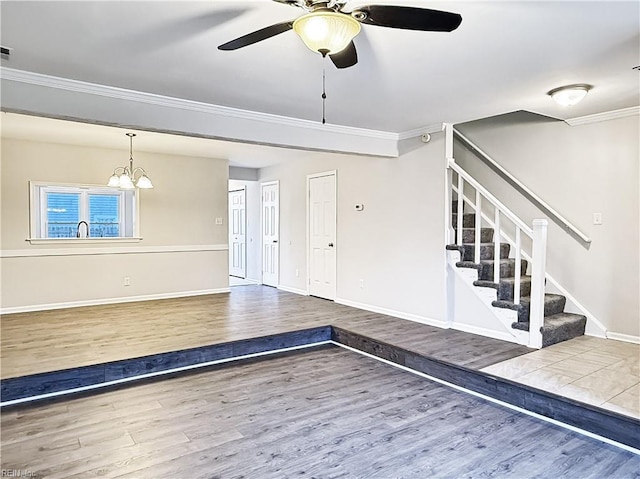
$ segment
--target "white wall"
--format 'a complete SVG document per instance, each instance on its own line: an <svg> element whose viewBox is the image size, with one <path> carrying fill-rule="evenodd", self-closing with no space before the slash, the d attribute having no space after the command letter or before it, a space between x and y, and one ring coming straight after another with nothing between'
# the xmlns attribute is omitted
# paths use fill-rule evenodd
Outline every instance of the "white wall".
<svg viewBox="0 0 640 479"><path fill-rule="evenodd" d="M175 296L219 291L228 289L227 228L227 195L228 163L223 160L135 152L135 164L145 168L154 182L155 189L140 192L140 232L143 239L138 243L117 243L46 245L33 245L26 241L29 235L29 181L92 184L104 184L115 167L124 164L128 158L128 151L112 150L2 138L1 179L1 306L4 312L106 302L144 297ZM125 275L130 277L132 286L122 286ZM223 218L223 225L215 225L215 217Z"/></svg>
<svg viewBox="0 0 640 479"><path fill-rule="evenodd" d="M306 291L306 175L337 169L337 300L387 310L420 320L445 322L445 244L443 228L444 218L444 137L439 133L425 146L416 138L405 149L413 149L395 159L308 152L301 152L297 161L261 169L260 181L280 180L280 285L290 289ZM358 213L354 208L355 203L364 203L364 211ZM364 289L359 286L360 278L364 280ZM294 275L297 268L300 276Z"/></svg>
<svg viewBox="0 0 640 479"><path fill-rule="evenodd" d="M456 127L505 168L592 239L591 246L585 247L550 220L549 231L547 268L550 274L612 332L636 337L640 336L639 197L639 118L635 116L572 127L562 122L524 112L520 112L460 125ZM478 159L459 145L455 145L455 160L530 225L531 219L547 217ZM593 225L593 212L602 213L603 225Z"/></svg>
<svg viewBox="0 0 640 479"><path fill-rule="evenodd" d="M246 209L245 211L247 224L246 227L246 243L247 279L259 282L262 280L261 260L261 245L260 206L260 184L256 181L234 180L229 179L229 191L244 187L246 194Z"/></svg>

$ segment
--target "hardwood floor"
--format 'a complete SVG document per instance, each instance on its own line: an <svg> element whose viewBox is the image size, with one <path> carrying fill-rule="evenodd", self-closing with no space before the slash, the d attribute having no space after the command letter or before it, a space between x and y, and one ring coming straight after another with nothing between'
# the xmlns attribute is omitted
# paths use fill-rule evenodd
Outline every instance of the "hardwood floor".
<svg viewBox="0 0 640 479"><path fill-rule="evenodd" d="M640 457L630 453L446 387L333 345L313 350L218 367L98 394L10 409L1 414L3 471L21 471L39 479L75 479L91 477L151 479L172 478L252 478L261 479L299 477L346 478L614 478L635 478L640 468Z"/></svg>
<svg viewBox="0 0 640 479"><path fill-rule="evenodd" d="M231 289L231 293L196 297L4 315L1 320L1 360L0 375L1 379L95 364L291 331L318 326L334 325L443 360L477 369L530 352L527 347L453 330L447 330L352 308L316 298L302 296L263 286L244 286Z"/></svg>

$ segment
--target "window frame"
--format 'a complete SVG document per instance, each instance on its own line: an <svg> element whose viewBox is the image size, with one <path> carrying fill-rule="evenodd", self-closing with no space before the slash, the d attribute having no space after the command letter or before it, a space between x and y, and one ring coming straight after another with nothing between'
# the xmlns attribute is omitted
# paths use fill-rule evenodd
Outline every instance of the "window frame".
<svg viewBox="0 0 640 479"><path fill-rule="evenodd" d="M29 213L30 217L30 228L28 241L32 244L61 243L137 242L142 239L139 234L139 195L137 190L130 190L132 195L127 195L125 190L112 188L102 185L61 183L29 181L30 195ZM80 194L79 213L80 221L89 221L89 195L97 194L112 195L116 193L120 195L119 208L119 230L123 235L129 233L129 236L108 237L92 237L78 238L74 237L54 238L47 237L47 222L43 220L47 218L47 193L63 193ZM127 215L131 215L131 225L129 226Z"/></svg>

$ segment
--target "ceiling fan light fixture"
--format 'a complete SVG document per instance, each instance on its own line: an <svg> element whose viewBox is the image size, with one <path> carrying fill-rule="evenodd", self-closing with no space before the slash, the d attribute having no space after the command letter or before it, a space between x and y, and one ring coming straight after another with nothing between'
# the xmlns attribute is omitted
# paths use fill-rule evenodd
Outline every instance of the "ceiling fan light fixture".
<svg viewBox="0 0 640 479"><path fill-rule="evenodd" d="M323 54L335 54L345 49L353 39L361 31L361 26L358 21L349 15L339 13L329 10L318 10L302 16L296 19L293 24L293 29L300 37L308 48L315 52L319 52Z"/></svg>
<svg viewBox="0 0 640 479"><path fill-rule="evenodd" d="M575 84L573 85L569 85L553 89L547 93L555 102L562 106L572 106L580 102L587 94L592 87L591 85L585 84Z"/></svg>

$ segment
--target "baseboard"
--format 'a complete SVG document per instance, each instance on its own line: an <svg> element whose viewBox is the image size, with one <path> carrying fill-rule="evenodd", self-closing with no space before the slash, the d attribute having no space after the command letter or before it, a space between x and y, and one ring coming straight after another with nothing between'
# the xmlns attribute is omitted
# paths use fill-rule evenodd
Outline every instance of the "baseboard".
<svg viewBox="0 0 640 479"><path fill-rule="evenodd" d="M506 332L502 332L494 330L466 324L457 322L454 322L451 326L451 328L457 330L473 334L492 338L508 342L519 344L516 338L512 335Z"/></svg>
<svg viewBox="0 0 640 479"><path fill-rule="evenodd" d="M288 292L305 296L309 295L308 291L297 288L292 287L283 285L278 285L277 289L287 292Z"/></svg>
<svg viewBox="0 0 640 479"><path fill-rule="evenodd" d="M640 344L640 336L636 336L619 333L607 332L606 334L606 338L609 339L626 342L637 344Z"/></svg>
<svg viewBox="0 0 640 479"><path fill-rule="evenodd" d="M4 308L0 308L0 315L8 314L61 309L80 307L135 302L197 296L230 292L230 287L222 288L192 291L187 291L125 297L111 298L70 302L55 303L23 306Z"/></svg>
<svg viewBox="0 0 640 479"><path fill-rule="evenodd" d="M339 304L377 313L408 320L444 329L448 328L446 321L426 317L409 313L389 309L363 303L353 301L342 298L336 298L335 302Z"/></svg>

